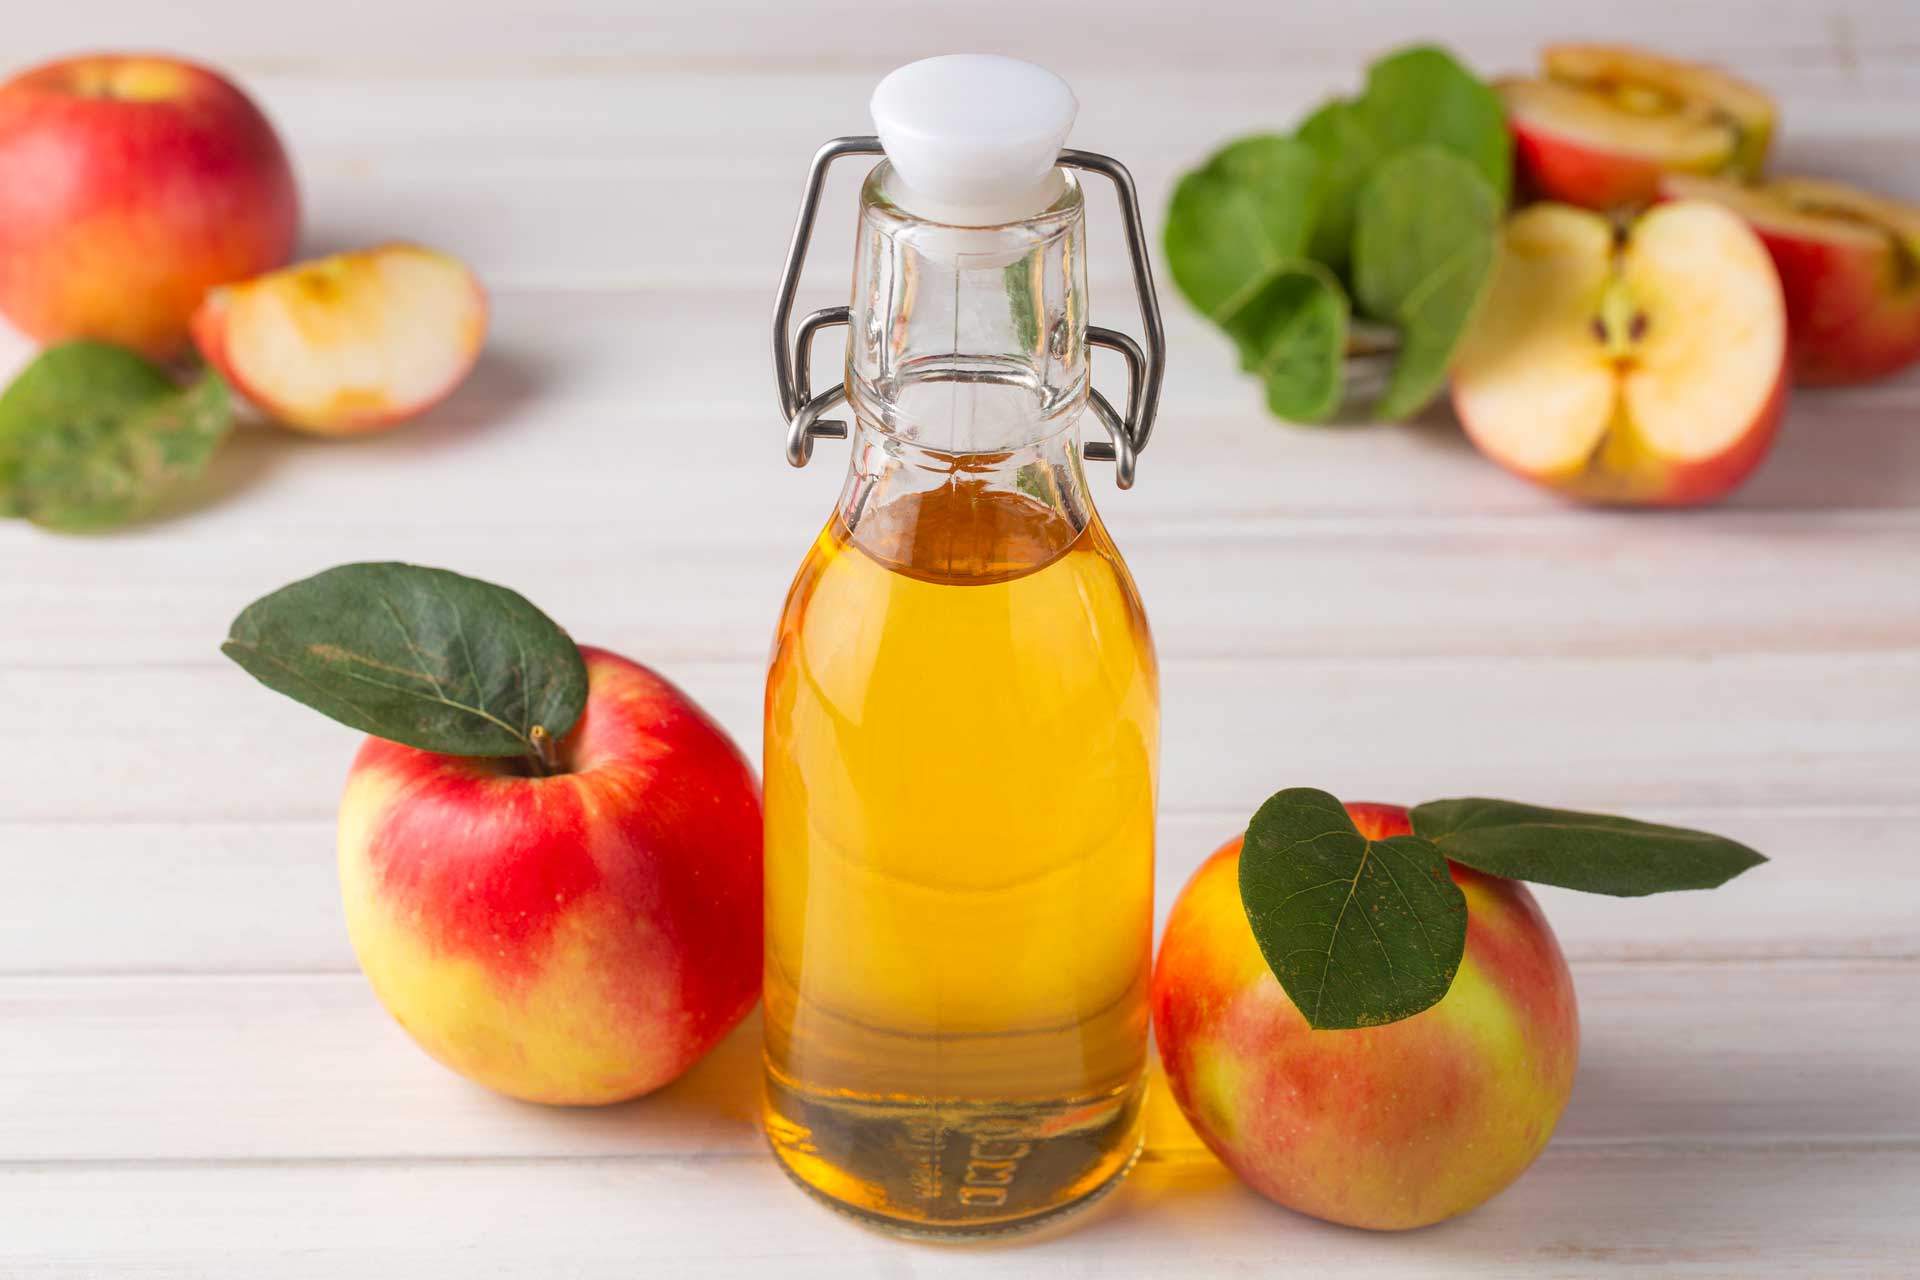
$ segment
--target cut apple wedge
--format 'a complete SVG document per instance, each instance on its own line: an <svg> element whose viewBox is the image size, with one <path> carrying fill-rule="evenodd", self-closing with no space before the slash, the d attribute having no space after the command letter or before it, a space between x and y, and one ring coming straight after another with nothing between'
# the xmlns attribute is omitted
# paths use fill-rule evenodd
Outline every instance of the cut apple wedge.
<svg viewBox="0 0 1920 1280"><path fill-rule="evenodd" d="M1837 385L1878 378L1920 360L1920 209L1838 183L1814 178L1779 176L1756 186L1674 175L1663 180L1662 194L1670 198L1714 200L1741 214L1759 235L1779 271L1786 301L1795 376L1810 384Z"/></svg>
<svg viewBox="0 0 1920 1280"><path fill-rule="evenodd" d="M1516 144L1516 166L1523 188L1534 196L1604 210L1645 205L1657 197L1661 175L1672 172L1753 176L1761 171L1771 139L1776 108L1766 93L1713 67L1676 61L1635 49L1597 45L1555 45L1544 51L1542 77L1503 80L1497 86L1506 104Z"/></svg>
<svg viewBox="0 0 1920 1280"><path fill-rule="evenodd" d="M1713 202L1683 201L1658 205L1622 234L1601 214L1552 202L1531 206L1509 220L1489 297L1462 346L1454 371L1453 403L1466 432L1482 451L1511 470L1582 500L1627 505L1685 505L1715 500L1738 486L1766 456L1786 397L1786 318L1779 281L1760 240L1737 216Z"/></svg>
<svg viewBox="0 0 1920 1280"><path fill-rule="evenodd" d="M204 357L242 393L278 422L318 434L341 435L371 432L412 418L446 397L471 370L485 337L488 311L484 292L474 274L456 258L413 245L391 244L314 260L210 292L192 319L192 335Z"/></svg>

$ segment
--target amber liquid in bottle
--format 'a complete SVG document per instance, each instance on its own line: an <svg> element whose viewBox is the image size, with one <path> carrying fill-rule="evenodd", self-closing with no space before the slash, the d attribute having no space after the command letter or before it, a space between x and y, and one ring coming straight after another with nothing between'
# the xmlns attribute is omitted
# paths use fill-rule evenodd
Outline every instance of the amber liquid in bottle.
<svg viewBox="0 0 1920 1280"><path fill-rule="evenodd" d="M1089 503L1075 517L1004 482L993 458L954 457L947 481L830 521L797 575L777 635L766 705L767 917L766 984L767 1128L777 1154L795 1179L844 1210L900 1230L937 1235L979 1235L1030 1224L1091 1198L1122 1176L1138 1151L1147 1030L1154 797L1158 726L1156 663L1132 581ZM1082 484L1070 447L1055 475Z"/></svg>

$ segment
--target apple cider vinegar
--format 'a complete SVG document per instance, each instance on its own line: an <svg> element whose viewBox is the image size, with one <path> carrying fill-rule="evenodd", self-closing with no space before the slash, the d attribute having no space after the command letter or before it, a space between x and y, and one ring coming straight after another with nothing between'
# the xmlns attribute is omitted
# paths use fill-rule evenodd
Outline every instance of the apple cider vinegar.
<svg viewBox="0 0 1920 1280"><path fill-rule="evenodd" d="M1157 670L1146 620L1130 576L1094 509L1082 466L1081 417L1095 410L1112 441L1085 454L1113 461L1124 486L1149 429L1159 381L1159 327L1131 183L1115 161L1060 150L1075 109L1066 86L1042 70L1004 58L935 58L895 72L874 96L886 156L863 188L851 307L809 317L790 346L790 308L826 165L838 155L879 152L872 138L834 142L817 157L776 312L776 359L792 463L805 464L816 437L848 434L819 416L843 399L852 413L851 460L839 504L795 576L777 631L765 700L765 1130L786 1171L813 1194L862 1221L913 1234L961 1238L1023 1228L1091 1200L1126 1173L1139 1149L1147 1049L1158 722ZM1086 321L1083 195L1068 166L1112 178L1127 218L1151 354ZM812 332L842 319L849 326L845 385L813 397L804 366ZM1132 396L1124 419L1091 389L1089 347L1110 345L1128 356Z"/></svg>

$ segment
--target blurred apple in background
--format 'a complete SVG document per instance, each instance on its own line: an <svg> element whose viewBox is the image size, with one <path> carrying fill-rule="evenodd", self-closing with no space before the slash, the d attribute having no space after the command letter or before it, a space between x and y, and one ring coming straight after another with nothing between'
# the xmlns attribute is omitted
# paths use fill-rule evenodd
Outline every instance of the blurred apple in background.
<svg viewBox="0 0 1920 1280"><path fill-rule="evenodd" d="M1520 187L1531 196L1602 210L1648 204L1657 197L1661 175L1672 172L1754 177L1762 171L1773 130L1775 106L1764 92L1716 68L1673 60L1632 48L1570 44L1551 46L1543 53L1541 78L1508 78L1495 85L1505 102L1516 143L1515 164Z"/></svg>
<svg viewBox="0 0 1920 1280"><path fill-rule="evenodd" d="M187 346L189 317L209 288L280 266L292 255L299 224L298 196L288 158L268 120L238 88L212 70L164 57L101 54L47 63L0 85L0 311L24 333L44 343L84 336L120 343L159 359L179 355Z"/></svg>
<svg viewBox="0 0 1920 1280"><path fill-rule="evenodd" d="M620 1101L658 1088L681 1074L745 1017L758 1000L761 980L762 838L759 790L751 769L727 735L679 690L643 666L603 651L583 648L589 684L584 714L558 746L558 772L534 777L516 760L445 756L369 736L354 762L340 810L337 857L352 946L380 1001L425 1050L461 1074L511 1097L576 1106Z"/></svg>
<svg viewBox="0 0 1920 1280"><path fill-rule="evenodd" d="M1714 200L1738 212L1756 230L1775 262L1785 295L1796 377L1809 384L1836 385L1878 378L1920 360L1920 209L1827 179L1778 176L1756 185L1674 176L1663 181L1663 196Z"/></svg>
<svg viewBox="0 0 1920 1280"><path fill-rule="evenodd" d="M1578 1022L1572 980L1553 934L1525 885L1449 864L1469 910L1466 948L1451 990L1433 1007L1397 1023L1356 1030L1313 1030L1270 970L1255 940L1239 886L1240 837L1215 852L1184 887L1168 919L1152 979L1154 1033L1176 1103L1205 1144L1251 1187L1289 1208L1348 1225L1389 1231L1424 1226L1474 1208L1516 1179L1544 1149L1570 1096L1578 1054ZM1410 832L1405 809L1356 803L1345 807L1361 833L1375 840Z"/></svg>
<svg viewBox="0 0 1920 1280"><path fill-rule="evenodd" d="M414 245L394 244L322 258L211 292L193 319L193 335L203 355L239 390L278 422L317 434L344 435L369 433L415 416L447 396L471 370L484 340L488 314L485 292L472 272L457 259Z"/></svg>
<svg viewBox="0 0 1920 1280"><path fill-rule="evenodd" d="M1602 214L1551 202L1527 207L1509 219L1489 296L1463 343L1453 372L1453 402L1462 426L1482 452L1522 475L1583 500L1634 505L1682 505L1712 501L1735 489L1758 465L1772 444L1787 394L1787 322L1780 281L1763 244L1741 219L1716 203L1685 201L1657 205L1622 233Z"/></svg>

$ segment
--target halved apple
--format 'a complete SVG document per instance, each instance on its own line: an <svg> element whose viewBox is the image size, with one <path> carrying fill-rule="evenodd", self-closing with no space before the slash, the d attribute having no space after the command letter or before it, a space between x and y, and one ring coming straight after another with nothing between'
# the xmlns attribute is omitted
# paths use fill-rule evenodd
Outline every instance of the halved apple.
<svg viewBox="0 0 1920 1280"><path fill-rule="evenodd" d="M1838 183L1814 178L1780 176L1755 186L1675 175L1663 180L1662 194L1671 198L1708 199L1728 206L1747 220L1771 253L1784 287L1795 375L1807 384L1845 384L1884 376L1920 359L1920 209Z"/></svg>
<svg viewBox="0 0 1920 1280"><path fill-rule="evenodd" d="M366 433L412 418L449 395L472 368L484 339L488 312L484 291L470 269L450 256L409 244L391 244L318 259L210 291L192 319L192 336L205 358L247 397L282 424L331 436Z"/></svg>
<svg viewBox="0 0 1920 1280"><path fill-rule="evenodd" d="M1602 214L1550 202L1527 207L1509 220L1489 297L1461 349L1454 372L1453 403L1467 434L1485 454L1523 476L1587 501L1628 505L1684 505L1715 500L1740 485L1770 448L1785 401L1787 342L1785 310L1779 280L1758 237L1732 212L1711 202L1681 201L1657 205L1622 233Z"/></svg>
<svg viewBox="0 0 1920 1280"><path fill-rule="evenodd" d="M1543 77L1506 79L1496 85L1504 100L1516 143L1516 166L1522 187L1532 195L1603 210L1648 204L1657 196L1660 177L1669 172L1755 176L1763 168L1777 112L1766 93L1714 67L1672 60L1644 51L1613 46L1568 44L1547 47L1542 57Z"/></svg>

